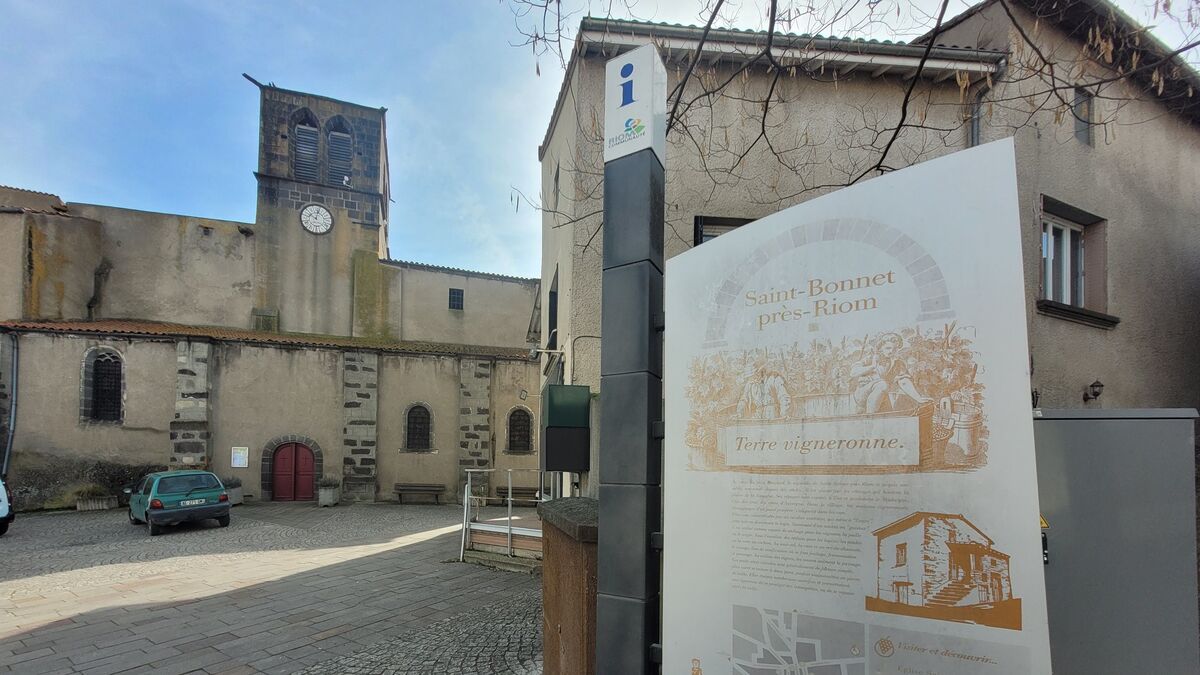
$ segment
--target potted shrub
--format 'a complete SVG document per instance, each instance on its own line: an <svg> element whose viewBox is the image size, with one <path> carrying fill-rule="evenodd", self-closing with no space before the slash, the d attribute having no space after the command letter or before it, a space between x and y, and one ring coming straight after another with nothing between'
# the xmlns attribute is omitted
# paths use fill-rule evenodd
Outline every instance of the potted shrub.
<svg viewBox="0 0 1200 675"><path fill-rule="evenodd" d="M231 505L239 505L243 503L244 496L241 478L233 477L228 477L221 480L229 496L229 501Z"/></svg>
<svg viewBox="0 0 1200 675"><path fill-rule="evenodd" d="M83 486L75 491L76 505L77 511L87 511L112 509L118 507L118 499L116 495L111 495L107 489L97 484L89 484Z"/></svg>
<svg viewBox="0 0 1200 675"><path fill-rule="evenodd" d="M323 507L336 505L340 501L342 481L340 477L332 474L327 474L320 479L318 483L319 501L319 506Z"/></svg>

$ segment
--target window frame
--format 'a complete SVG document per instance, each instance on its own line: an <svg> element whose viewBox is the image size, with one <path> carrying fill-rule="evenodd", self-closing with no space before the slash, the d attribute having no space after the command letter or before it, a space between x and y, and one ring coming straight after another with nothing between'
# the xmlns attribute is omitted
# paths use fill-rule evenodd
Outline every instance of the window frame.
<svg viewBox="0 0 1200 675"><path fill-rule="evenodd" d="M982 144L982 123L984 98L986 94L986 90L980 90L972 99L969 110L967 148L977 147Z"/></svg>
<svg viewBox="0 0 1200 675"><path fill-rule="evenodd" d="M1075 87L1071 109L1074 122L1074 135L1077 141L1089 147L1094 147L1095 143L1094 133L1096 96L1083 87Z"/></svg>
<svg viewBox="0 0 1200 675"><path fill-rule="evenodd" d="M534 418L530 410L522 406L517 406L510 410L506 417L505 450L505 454L520 455L534 455ZM519 413L524 415L527 421L526 436L526 445L524 450L513 450L513 417Z"/></svg>
<svg viewBox="0 0 1200 675"><path fill-rule="evenodd" d="M1086 308L1086 268L1087 256L1085 244L1085 226L1065 219L1047 214L1042 214L1041 251L1041 299L1051 301L1078 308ZM1059 241L1067 241L1066 247L1056 247L1054 232L1059 230L1063 233ZM1060 257L1057 252L1061 249L1065 249L1060 270L1055 268ZM1066 291L1056 298L1056 289Z"/></svg>
<svg viewBox="0 0 1200 675"><path fill-rule="evenodd" d="M896 543L895 556L896 562L895 567L907 566L907 542Z"/></svg>
<svg viewBox="0 0 1200 675"><path fill-rule="evenodd" d="M414 402L406 408L404 416L404 451L415 453L431 453L436 451L434 447L434 420L431 406L424 402ZM424 409L426 416L426 447L415 447L411 445L412 420L411 415L418 408Z"/></svg>
<svg viewBox="0 0 1200 675"><path fill-rule="evenodd" d="M694 226L693 247L701 245L717 237L754 222L755 219L714 216L696 215L693 220ZM709 226L723 230L706 237L705 230Z"/></svg>
<svg viewBox="0 0 1200 675"><path fill-rule="evenodd" d="M126 369L125 356L118 350L110 346L100 345L87 348L82 361L79 394L80 400L79 413L81 423L96 425L111 425L120 426L124 424L126 413ZM117 376L118 382L112 394L115 398L116 417L97 417L97 397L96 364L101 361L108 363L116 363L118 367Z"/></svg>
<svg viewBox="0 0 1200 675"><path fill-rule="evenodd" d="M454 288L449 288L448 303L448 309L455 311L465 311L465 289L461 288ZM457 290L457 308L455 305L456 298L455 293Z"/></svg>

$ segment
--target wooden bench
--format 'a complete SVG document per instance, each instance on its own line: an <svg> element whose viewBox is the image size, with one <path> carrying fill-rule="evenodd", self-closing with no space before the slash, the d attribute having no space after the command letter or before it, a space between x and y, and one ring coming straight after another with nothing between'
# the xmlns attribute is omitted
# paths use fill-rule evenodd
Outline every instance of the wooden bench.
<svg viewBox="0 0 1200 675"><path fill-rule="evenodd" d="M439 484L407 483L398 483L394 485L394 490L398 497L398 501L402 504L404 495L409 494L432 495L435 499L435 503L440 503L440 496L446 491L446 486Z"/></svg>
<svg viewBox="0 0 1200 675"><path fill-rule="evenodd" d="M535 487L518 487L514 486L512 489L512 499L514 503L519 502L526 502L534 504L538 503L540 500L538 495L539 489ZM507 486L499 486L495 489L497 497L507 504L508 490Z"/></svg>

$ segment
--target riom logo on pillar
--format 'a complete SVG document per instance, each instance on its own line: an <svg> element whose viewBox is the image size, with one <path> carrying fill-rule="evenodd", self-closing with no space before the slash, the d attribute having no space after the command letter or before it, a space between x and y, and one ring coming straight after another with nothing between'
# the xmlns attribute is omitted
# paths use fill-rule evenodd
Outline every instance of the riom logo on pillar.
<svg viewBox="0 0 1200 675"><path fill-rule="evenodd" d="M606 66L605 136L604 157L605 163L650 147L661 162L665 165L666 91L667 75L656 48L652 45L644 45L609 61Z"/></svg>

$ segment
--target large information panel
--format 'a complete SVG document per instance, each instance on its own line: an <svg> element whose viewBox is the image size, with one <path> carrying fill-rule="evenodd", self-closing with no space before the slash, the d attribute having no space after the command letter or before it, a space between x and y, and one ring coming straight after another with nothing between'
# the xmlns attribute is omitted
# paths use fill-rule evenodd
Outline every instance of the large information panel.
<svg viewBox="0 0 1200 675"><path fill-rule="evenodd" d="M1007 139L908 168L776 213L669 260L666 277L666 431L664 489L664 672L750 675L971 674L1050 673L1030 399L1025 303L1013 144Z"/></svg>

